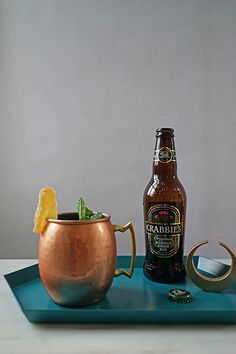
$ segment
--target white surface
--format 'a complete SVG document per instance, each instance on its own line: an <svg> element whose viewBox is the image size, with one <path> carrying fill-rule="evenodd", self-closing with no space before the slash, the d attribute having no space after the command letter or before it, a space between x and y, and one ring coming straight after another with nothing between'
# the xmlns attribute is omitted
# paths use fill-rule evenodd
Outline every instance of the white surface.
<svg viewBox="0 0 236 354"><path fill-rule="evenodd" d="M186 189L188 197L186 240L186 254L196 242L206 239L212 240L210 248L203 248L207 257L226 257L216 243L221 240L236 250L236 239L232 233L235 228L236 166L234 159L236 152L235 138L236 134L236 1L230 0L54 0L0 0L0 157L1 175L0 192L1 258L37 258L37 237L32 236L33 215L36 208L39 189L45 185L51 185L57 189L60 212L74 210L79 195L84 196L90 208L111 214L114 223L126 224L129 220L133 221L137 236L137 249L139 254L144 254L142 194L151 174L156 128L167 126L175 128L179 177ZM129 239L122 236L119 241L120 254L127 254Z"/></svg>
<svg viewBox="0 0 236 354"><path fill-rule="evenodd" d="M236 342L236 325L76 325L78 324L71 325L59 324L55 325L37 324L30 323L24 316L11 291L2 275L36 263L36 260L0 260L0 354L23 354L27 353L38 354L74 354L78 353L103 354L156 354L219 354L217 353L235 354Z"/></svg>

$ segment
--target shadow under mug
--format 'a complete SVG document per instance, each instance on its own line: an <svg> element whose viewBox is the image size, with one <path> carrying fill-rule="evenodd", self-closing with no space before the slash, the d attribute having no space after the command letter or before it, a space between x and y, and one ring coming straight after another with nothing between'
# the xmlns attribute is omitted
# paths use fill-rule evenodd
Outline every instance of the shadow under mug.
<svg viewBox="0 0 236 354"><path fill-rule="evenodd" d="M47 292L55 303L66 306L81 306L93 304L101 300L107 293L112 283L114 276L125 275L131 279L134 269L136 253L135 235L132 223L130 222L124 226L112 225L110 220L110 216L103 214L103 218L98 220L77 220L77 213L64 213L58 215L58 219L48 219L47 224L39 239L39 247L38 251L39 265L39 271L42 282ZM132 253L130 267L129 271L121 269L116 271L116 263L117 251L115 233L117 231L124 232L129 229L132 243Z"/></svg>

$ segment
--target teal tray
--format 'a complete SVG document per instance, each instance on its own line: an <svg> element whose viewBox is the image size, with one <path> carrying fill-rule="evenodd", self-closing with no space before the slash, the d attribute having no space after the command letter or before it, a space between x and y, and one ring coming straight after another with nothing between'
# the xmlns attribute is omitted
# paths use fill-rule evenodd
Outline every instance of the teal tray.
<svg viewBox="0 0 236 354"><path fill-rule="evenodd" d="M45 291L39 276L38 268L38 264L4 275L23 312L29 321L39 323L236 323L236 284L234 284L228 289L221 293L211 293L203 291L194 285L188 278L183 282L176 284L161 284L153 282L144 277L142 267L144 258L139 255L136 259L136 265L134 274L131 280L123 276L114 279L112 286L104 299L95 305L77 308L68 308L58 305L53 302ZM193 296L193 302L185 304L178 304L170 302L167 298L168 290L175 287L190 290ZM228 268L221 263L215 262L211 273L209 265L210 260L205 259L201 257L196 257L195 261L199 269L209 275L213 276L214 270L217 269L217 274L224 271ZM130 258L125 256L119 256L117 259L117 268L128 268Z"/></svg>

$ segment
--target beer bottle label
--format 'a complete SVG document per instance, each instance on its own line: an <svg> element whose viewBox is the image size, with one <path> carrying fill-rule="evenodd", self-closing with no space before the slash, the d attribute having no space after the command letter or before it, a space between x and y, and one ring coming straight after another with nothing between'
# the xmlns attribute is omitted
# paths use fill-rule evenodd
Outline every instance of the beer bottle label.
<svg viewBox="0 0 236 354"><path fill-rule="evenodd" d="M161 258L167 258L171 257L177 253L180 245L180 239L182 232L182 226L179 209L175 206L168 204L164 203L152 206L148 211L146 225L145 225L148 242L151 253Z"/></svg>
<svg viewBox="0 0 236 354"><path fill-rule="evenodd" d="M176 154L175 150L171 150L170 148L166 147L162 147L161 149L157 150L155 150L154 155L154 162L168 163L172 161L176 161Z"/></svg>

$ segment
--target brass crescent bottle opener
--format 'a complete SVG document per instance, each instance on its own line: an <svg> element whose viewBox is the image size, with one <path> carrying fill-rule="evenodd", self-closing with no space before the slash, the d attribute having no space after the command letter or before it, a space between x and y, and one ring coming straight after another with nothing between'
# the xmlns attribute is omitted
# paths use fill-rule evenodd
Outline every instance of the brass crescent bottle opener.
<svg viewBox="0 0 236 354"><path fill-rule="evenodd" d="M236 258L235 254L231 251L229 247L222 242L218 242L220 246L227 250L231 257L231 265L228 271L224 275L214 278L210 278L198 272L194 264L193 260L193 256L196 250L201 246L208 243L208 241L202 241L192 247L187 257L186 265L187 271L189 277L193 282L196 285L200 288L206 291L216 292L220 292L224 290L230 286L236 279Z"/></svg>

